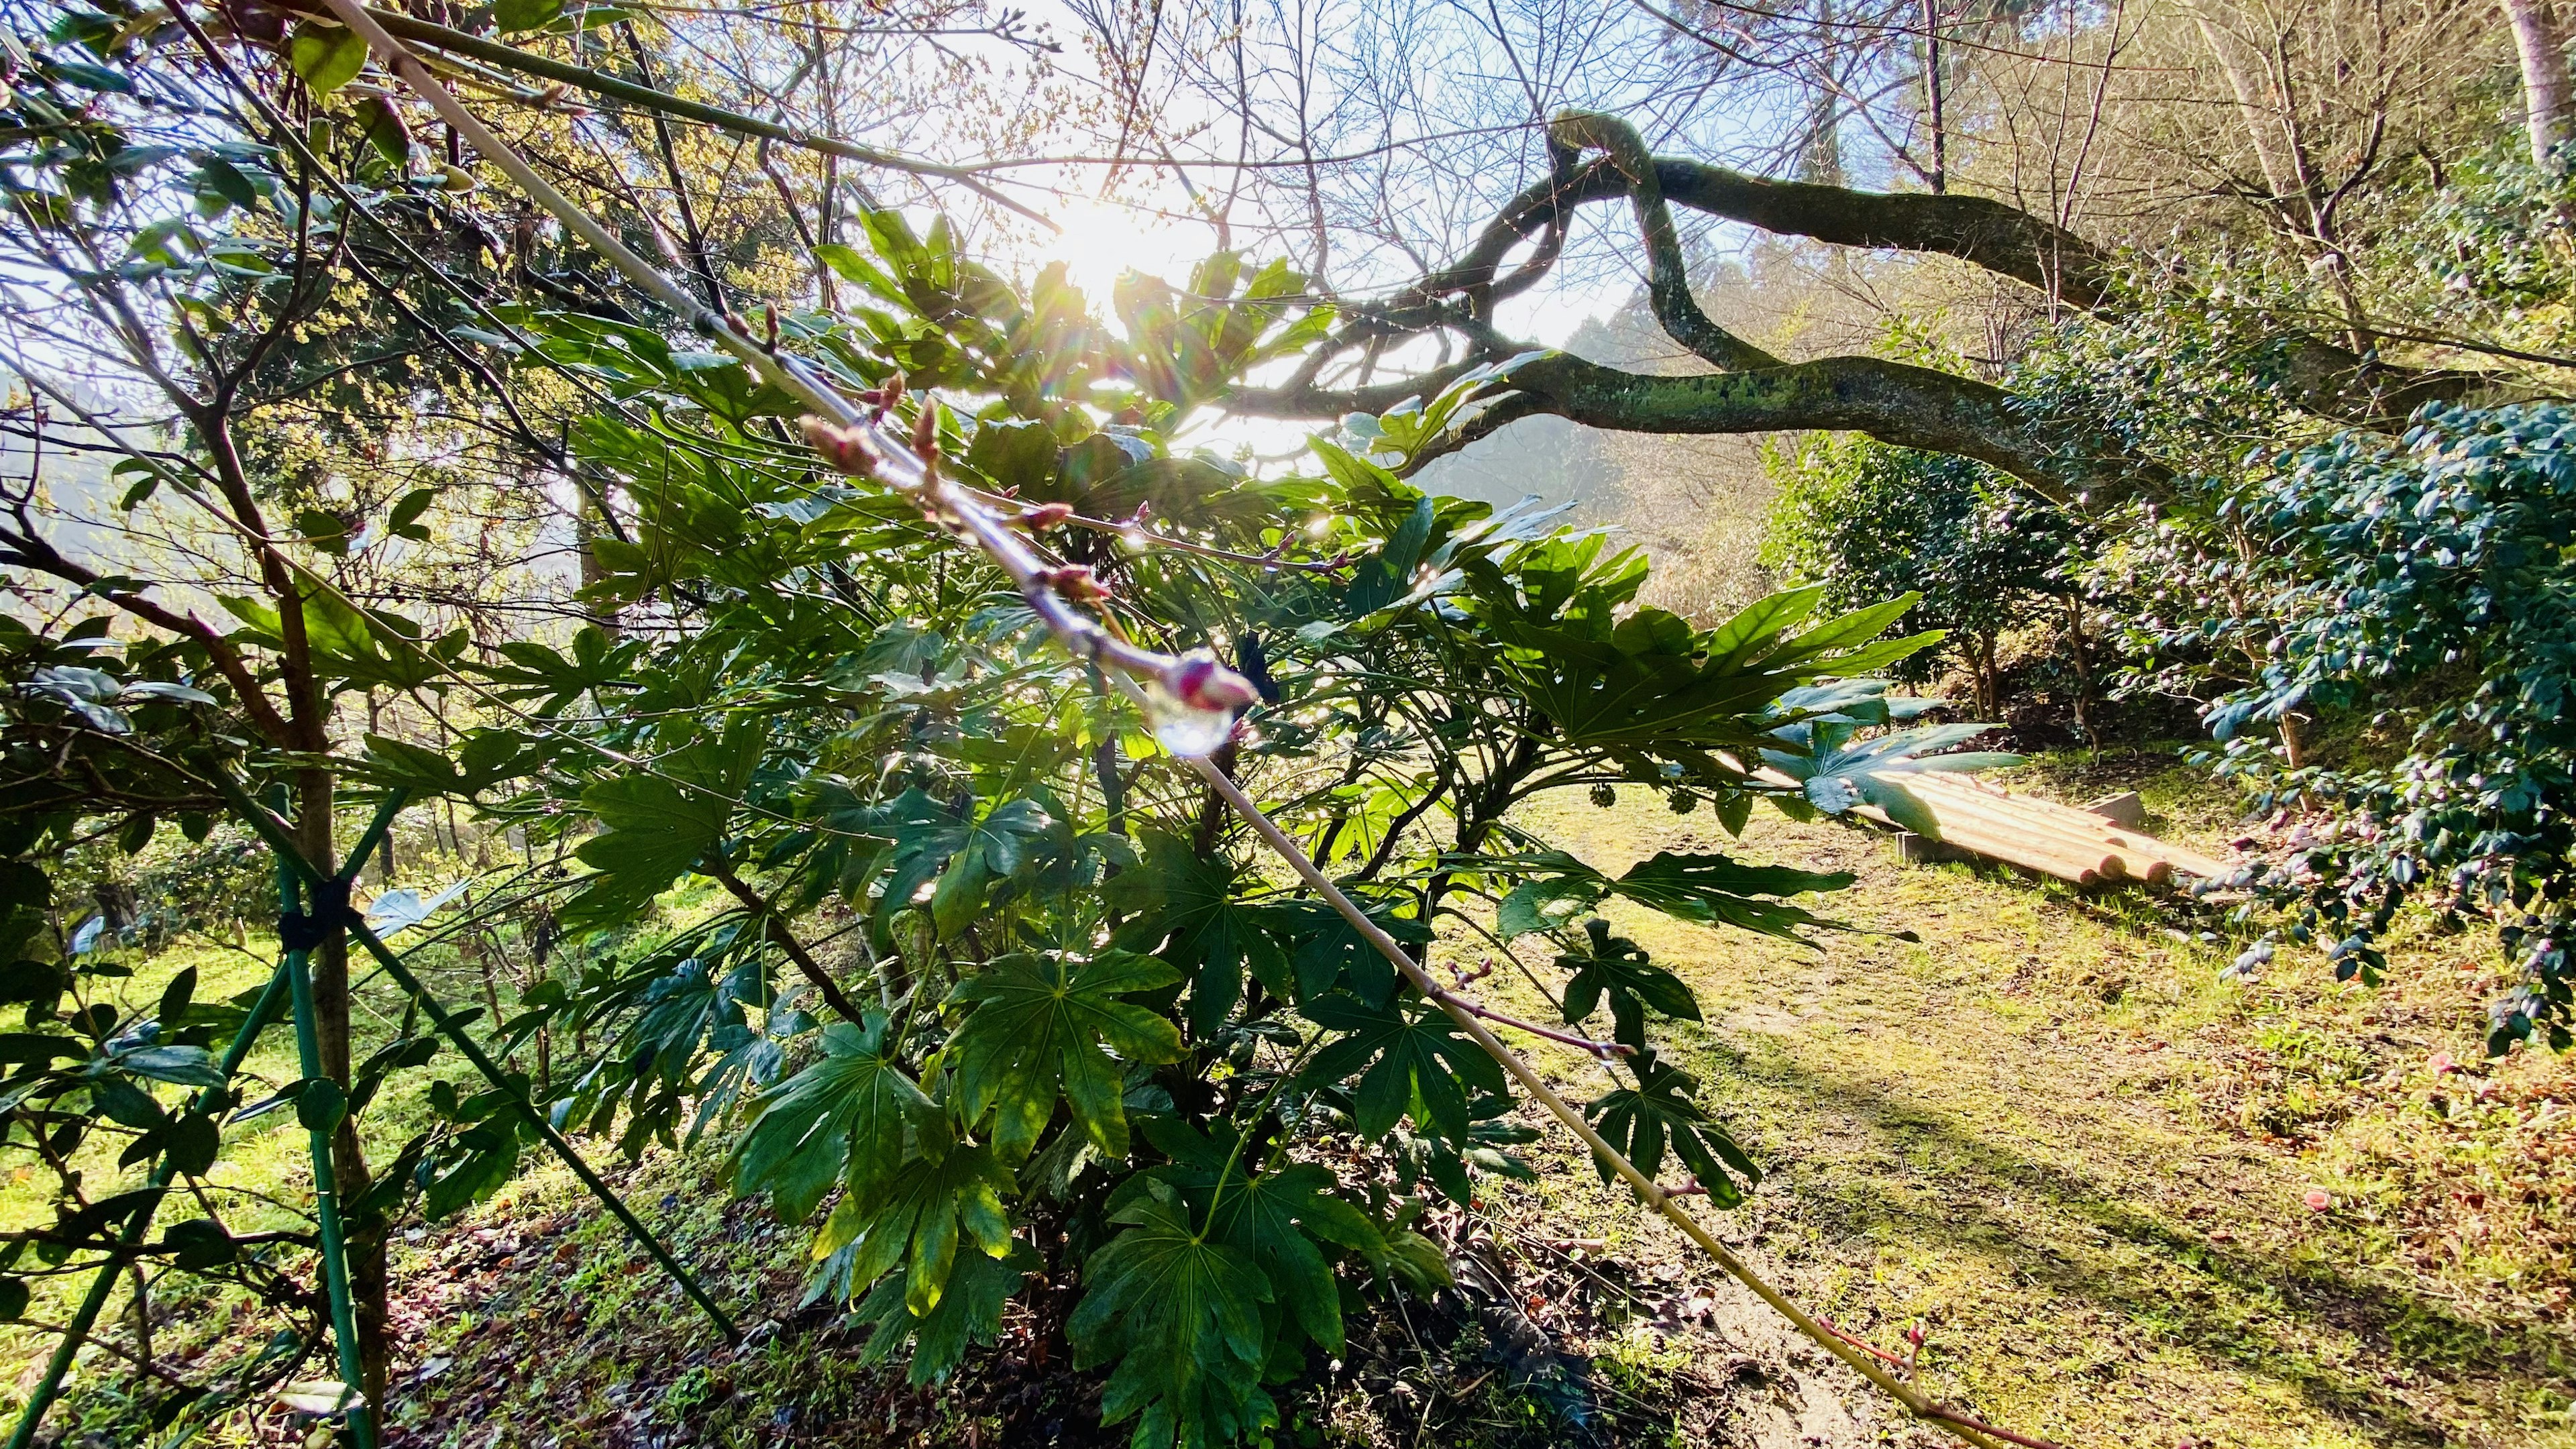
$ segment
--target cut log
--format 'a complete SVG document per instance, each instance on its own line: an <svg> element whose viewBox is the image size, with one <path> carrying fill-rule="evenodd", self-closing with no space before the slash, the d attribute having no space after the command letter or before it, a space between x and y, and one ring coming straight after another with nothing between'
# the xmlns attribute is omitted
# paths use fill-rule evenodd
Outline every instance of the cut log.
<svg viewBox="0 0 2576 1449"><path fill-rule="evenodd" d="M1904 787L1929 812L1938 840L1926 839L1908 858L1917 858L1942 845L2088 886L2124 880L2163 884L2182 874L2214 881L2232 876L2235 868L2222 861L2162 841L2100 814L2030 797L1968 775L1920 770L1885 773L1877 778ZM1877 808L1862 804L1852 815L1901 831L1908 829ZM1764 769L1758 776L1774 784L1794 784L1786 774ZM2096 803L2127 812L2135 794Z"/></svg>
<svg viewBox="0 0 2576 1449"><path fill-rule="evenodd" d="M1959 828L1974 820L1988 827L1984 833L2009 841L2020 836L2088 854L2107 851L2118 865L2111 875L2160 883L2171 876L2173 867L2153 852L2139 848L2140 835L2119 830L2087 813L2024 798L1992 795L1968 783L1924 774L1901 782L1932 811L1945 839L1954 839Z"/></svg>

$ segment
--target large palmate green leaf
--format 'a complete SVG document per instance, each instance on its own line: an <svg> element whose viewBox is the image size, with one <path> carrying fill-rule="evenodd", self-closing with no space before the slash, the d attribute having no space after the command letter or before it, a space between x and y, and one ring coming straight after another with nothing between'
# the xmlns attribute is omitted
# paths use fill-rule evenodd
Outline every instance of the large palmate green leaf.
<svg viewBox="0 0 2576 1449"><path fill-rule="evenodd" d="M977 1252L956 1257L944 1289L928 1314L916 1315L909 1307L910 1272L898 1267L851 1309L852 1322L874 1326L859 1362L872 1364L887 1362L908 1342L914 1346L907 1377L917 1387L943 1379L962 1359L970 1343L992 1344L998 1338L1004 1305L1031 1273L1039 1270L1043 1262L1029 1245L1014 1239L1007 1254L998 1258Z"/></svg>
<svg viewBox="0 0 2576 1449"><path fill-rule="evenodd" d="M381 686L407 691L442 684L458 665L470 640L462 629L424 641L417 623L386 610L359 611L334 593L317 591L304 595L301 608L306 646L317 671L343 687ZM245 625L236 637L272 650L283 650L283 625L279 610L268 601L223 595L218 601Z"/></svg>
<svg viewBox="0 0 2576 1449"><path fill-rule="evenodd" d="M1175 983L1179 974L1155 958L1111 950L1092 958L1016 954L1000 958L952 992L950 1003L970 1009L951 1046L955 1101L961 1122L971 1131L992 1115L991 1144L1002 1160L1017 1161L1033 1149L1061 1097L1069 1104L1076 1124L1102 1151L1121 1158L1129 1151L1121 1066L1111 1051L1128 1061L1155 1064L1176 1060L1182 1051L1179 1033L1171 1021L1121 997Z"/></svg>
<svg viewBox="0 0 2576 1449"><path fill-rule="evenodd" d="M1340 986L1370 1005L1382 1005L1392 998L1400 980L1392 963L1350 923L1325 902L1309 900L1280 906L1297 925L1292 959L1299 998L1319 996ZM1413 915L1398 915L1390 905L1364 905L1368 918L1402 945L1419 948L1432 942L1433 932Z"/></svg>
<svg viewBox="0 0 2576 1449"><path fill-rule="evenodd" d="M608 828L576 850L577 857L600 873L580 895L566 905L558 918L569 928L614 923L638 914L682 873L692 870L723 837L730 809L723 793L659 775L643 774L604 780L583 791L582 801Z"/></svg>
<svg viewBox="0 0 2576 1449"><path fill-rule="evenodd" d="M1495 637L1510 647L1504 667L1517 690L1557 726L1567 744L1611 748L1755 748L1763 743L1762 712L1781 693L1820 678L1867 673L1938 641L1938 633L1871 642L1911 604L1911 598L1839 616L1792 636L1823 596L1821 585L1760 600L1715 630L1703 632L1660 608L1621 609L1635 585L1615 565L1577 552L1568 558L1570 579L1508 593L1488 585L1479 591Z"/></svg>
<svg viewBox="0 0 2576 1449"><path fill-rule="evenodd" d="M632 673L644 649L641 641L616 642L596 626L585 626L573 635L569 657L541 641L525 640L504 642L499 649L514 667L493 667L502 697L518 701L536 701L538 715L552 719L585 694L601 693L633 684Z"/></svg>
<svg viewBox="0 0 2576 1449"><path fill-rule="evenodd" d="M1375 1008L1353 996L1337 992L1304 1002L1298 1009L1316 1024L1345 1035L1321 1048L1303 1075L1307 1081L1326 1084L1359 1078L1353 1090L1354 1122L1365 1137L1380 1138L1410 1111L1420 1125L1460 1142L1468 1138L1472 1123L1466 1087L1499 1094L1507 1090L1501 1066L1461 1033L1446 1015L1424 1004L1401 1002Z"/></svg>
<svg viewBox="0 0 2576 1449"><path fill-rule="evenodd" d="M1128 949L1149 950L1183 972L1192 982L1188 1021L1195 1036L1212 1033L1242 999L1247 973L1278 996L1290 990L1289 958L1280 938L1296 923L1282 908L1245 902L1241 897L1250 872L1222 853L1202 859L1187 841L1162 832L1144 832L1140 867L1116 877L1111 898L1137 914L1119 933L1119 942Z"/></svg>
<svg viewBox="0 0 2576 1449"><path fill-rule="evenodd" d="M964 819L916 788L880 805L851 807L829 812L835 828L860 831L890 843L857 878L843 877L844 894L860 893L881 871L883 884L874 910L880 922L915 902L925 884L932 886L928 906L942 936L954 935L977 919L996 885L1020 875L1034 848L1054 823L1045 808L1029 798L1010 799Z"/></svg>
<svg viewBox="0 0 2576 1449"><path fill-rule="evenodd" d="M1695 1078L1645 1050L1631 1060L1640 1085L1617 1089L1585 1106L1601 1135L1651 1179L1660 1169L1668 1146L1692 1171L1717 1207L1733 1207L1742 1201L1742 1191L1725 1169L1730 1166L1750 1183L1759 1184L1761 1173L1743 1149L1691 1099L1699 1086ZM1614 1175L1607 1162L1596 1158L1595 1165L1605 1183Z"/></svg>
<svg viewBox="0 0 2576 1449"><path fill-rule="evenodd" d="M1837 923L1770 897L1843 890L1856 879L1848 872L1811 872L1790 867L1748 865L1721 854L1680 855L1660 851L1610 884L1615 894L1683 920L1706 924L1726 924L1785 939L1802 939L1800 927L1840 928Z"/></svg>
<svg viewBox="0 0 2576 1449"><path fill-rule="evenodd" d="M1276 1408L1259 1383L1266 1355L1261 1308L1275 1297L1271 1283L1245 1252L1199 1234L1173 1187L1153 1182L1145 1195L1124 1206L1112 1220L1126 1226L1085 1267L1086 1294L1067 1325L1082 1369L1115 1362L1100 1405L1104 1425L1138 1419L1131 1443L1137 1449L1227 1442L1277 1422Z"/></svg>
<svg viewBox="0 0 2576 1449"><path fill-rule="evenodd" d="M1458 856L1450 859L1459 868L1509 875L1519 880L1500 905L1497 929L1505 938L1559 929L1613 895L1682 919L1704 924L1726 924L1787 939L1804 941L1803 928L1840 929L1837 923L1771 897L1844 889L1855 879L1851 874L1810 872L1789 867L1747 865L1721 853L1680 855L1662 851L1614 880L1565 852L1549 851L1510 855Z"/></svg>
<svg viewBox="0 0 2576 1449"><path fill-rule="evenodd" d="M1670 971L1652 964L1647 952L1628 939L1611 935L1606 921L1596 919L1586 922L1587 950L1556 957L1556 966L1572 973L1564 990L1563 1007L1565 1021L1579 1025L1596 1011L1606 994L1613 1011L1616 1041L1643 1050L1645 1015L1649 1009L1669 1019L1702 1020L1697 1000L1687 985Z"/></svg>
<svg viewBox="0 0 2576 1449"><path fill-rule="evenodd" d="M733 1148L731 1163L737 1193L769 1192L781 1219L802 1222L844 1175L856 1190L868 1189L903 1164L908 1132L921 1131L937 1108L895 1061L883 1055L886 1018L872 1011L863 1024L835 1023L823 1028L823 1057L763 1096L760 1112Z"/></svg>
<svg viewBox="0 0 2576 1449"><path fill-rule="evenodd" d="M1158 1116L1147 1122L1146 1135L1172 1162L1132 1178L1111 1195L1113 1213L1146 1193L1149 1182L1175 1187L1195 1221L1207 1221L1211 1238L1244 1252L1269 1280L1276 1295L1264 1323L1280 1315L1302 1335L1336 1353L1344 1344L1340 1295L1321 1242L1356 1252L1374 1265L1384 1262L1387 1242L1378 1225L1356 1207L1332 1194L1338 1183L1330 1170L1318 1164L1289 1164L1255 1176L1249 1175L1232 1130L1221 1122L1211 1124L1215 1135L1203 1134L1175 1116ZM1279 1353L1275 1341L1265 1356L1275 1362Z"/></svg>
<svg viewBox="0 0 2576 1449"><path fill-rule="evenodd" d="M853 1187L835 1208L812 1246L815 1258L826 1258L846 1247L853 1249L847 1278L854 1285L868 1285L899 1265L905 1270L905 1307L915 1319L929 1316L943 1297L963 1234L990 1257L1001 1258L1011 1251L1011 1225L1000 1196L1014 1187L1011 1175L983 1144L952 1144L934 1157L918 1158L862 1187Z"/></svg>
<svg viewBox="0 0 2576 1449"><path fill-rule="evenodd" d="M1970 741L1992 730L1990 725L1972 723L1901 730L1854 742L1862 723L1851 719L1827 718L1781 727L1761 752L1764 761L1799 782L1808 801L1828 814L1842 814L1864 803L1877 808L1906 829L1939 840L1938 820L1903 784L1904 775L1914 772L1972 772L2021 764L2019 755L1990 752L1930 753Z"/></svg>

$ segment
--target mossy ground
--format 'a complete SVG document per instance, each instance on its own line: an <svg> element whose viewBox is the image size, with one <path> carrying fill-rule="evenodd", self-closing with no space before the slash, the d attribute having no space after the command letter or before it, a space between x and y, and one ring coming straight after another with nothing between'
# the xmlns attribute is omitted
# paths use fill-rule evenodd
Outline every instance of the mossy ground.
<svg viewBox="0 0 2576 1449"><path fill-rule="evenodd" d="M2502 982L2483 938L2405 935L2381 988L2337 987L2320 963L2287 952L2250 982L2222 976L2238 949L2220 915L2168 896L2082 894L1994 868L1900 866L1885 838L1769 818L1730 843L1706 815L1674 816L1650 799L1601 812L1571 801L1530 822L1613 871L1658 849L1725 849L1861 877L1816 907L1861 928L1806 948L1612 908L1613 922L1693 984L1707 1016L1667 1040L1768 1174L1745 1208L1710 1216L1737 1251L1842 1329L1900 1354L1919 1322L1923 1386L2002 1425L2074 1446L2576 1445L2567 1303L2576 1260L2576 1066L2540 1053L2482 1061L2483 1006ZM799 1306L804 1235L721 1193L711 1153L661 1153L617 1175L622 1189L756 1331L750 1348L730 1352L558 1166L540 1166L464 1220L410 1235L397 1249L402 1375L390 1410L398 1445L1101 1444L1089 1388L1045 1354L1064 1295L1043 1288L953 1385L922 1391L865 1364L831 1311ZM1724 1282L1551 1135L1531 1150L1543 1181L1495 1187L1488 1224L1435 1221L1484 1290L1361 1326L1345 1359L1283 1397L1282 1445L1860 1444L1941 1442ZM2043 764L2031 778L2070 799L2139 784L2163 833L2207 848L2242 827L2168 756ZM227 1303L164 1299L158 1351L182 1363L241 1333ZM92 1355L66 1421L120 1444L134 1411L116 1361ZM236 1159L290 1198L303 1190L300 1135L280 1129ZM1571 1051L1533 1050L1573 1094L1597 1091L1591 1065ZM287 1426L228 1422L199 1443L290 1442ZM29 1383L45 1336L20 1328L7 1341ZM1505 972L1479 986L1505 1007L1535 1008Z"/></svg>
<svg viewBox="0 0 2576 1449"><path fill-rule="evenodd" d="M1675 1032L1671 1048L1770 1175L1748 1208L1724 1216L1726 1233L1818 1312L1900 1354L1907 1325L1924 1323L1923 1383L1996 1423L2073 1445L2567 1444L2576 1337L2568 1329L2576 1073L2544 1053L2483 1062L2484 1005L2503 985L2488 939L2406 934L2383 987L2337 986L2320 961L2287 951L2252 982L2222 975L2238 950L2221 918L2163 897L2083 894L1996 868L1899 866L1886 840L1775 820L1756 824L1741 847L1752 857L1855 872L1857 885L1816 905L1858 926L1922 939L1843 933L1810 950L1613 908L1613 922L1691 982L1705 1007L1706 1029ZM2166 835L2214 848L2240 828L2188 775L2152 759L2035 769L2030 782L2070 799L2136 783ZM1598 866L1725 843L1705 816L1557 809L1542 823ZM1619 1244L1627 1211L1568 1190L1550 1218L1583 1215Z"/></svg>

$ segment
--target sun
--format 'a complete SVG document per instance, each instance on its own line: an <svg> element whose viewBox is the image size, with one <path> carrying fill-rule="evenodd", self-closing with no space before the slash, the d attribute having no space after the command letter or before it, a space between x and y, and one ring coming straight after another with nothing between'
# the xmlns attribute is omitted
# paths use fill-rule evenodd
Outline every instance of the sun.
<svg viewBox="0 0 2576 1449"><path fill-rule="evenodd" d="M1141 272L1184 287L1190 269L1216 248L1213 230L1207 223L1168 215L1150 206L1083 197L1070 199L1050 209L1049 215L1062 229L1059 234L1041 239L1032 250L1032 271L1054 262L1065 264L1069 278L1098 309L1107 310L1118 278L1130 271Z"/></svg>

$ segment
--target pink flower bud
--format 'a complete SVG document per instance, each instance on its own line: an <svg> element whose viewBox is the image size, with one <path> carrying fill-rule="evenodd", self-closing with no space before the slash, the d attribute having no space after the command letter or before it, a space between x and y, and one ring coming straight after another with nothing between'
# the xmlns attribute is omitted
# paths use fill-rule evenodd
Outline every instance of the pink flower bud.
<svg viewBox="0 0 2576 1449"><path fill-rule="evenodd" d="M1165 670L1164 685L1176 700L1193 709L1231 712L1248 706L1260 698L1254 686L1239 674L1222 664L1212 652L1202 649L1185 654Z"/></svg>
<svg viewBox="0 0 2576 1449"><path fill-rule="evenodd" d="M2306 1206L2313 1211L2322 1213L2330 1208L2332 1201L2330 1194L2322 1188L2310 1190L2305 1197Z"/></svg>
<svg viewBox="0 0 2576 1449"><path fill-rule="evenodd" d="M840 426L818 415L805 415L799 423L807 442L836 471L853 477L870 478L875 477L879 459L876 450L859 430Z"/></svg>
<svg viewBox="0 0 2576 1449"><path fill-rule="evenodd" d="M926 400L917 413L911 438L913 449L927 462L934 461L939 457L937 406Z"/></svg>
<svg viewBox="0 0 2576 1449"><path fill-rule="evenodd" d="M1088 565L1067 565L1046 571L1040 578L1045 585L1066 599L1078 602L1090 602L1107 597L1107 591Z"/></svg>
<svg viewBox="0 0 2576 1449"><path fill-rule="evenodd" d="M1060 526L1073 516L1073 506L1063 502L1050 502L1031 506L1020 514L1020 521L1030 529L1042 529Z"/></svg>

